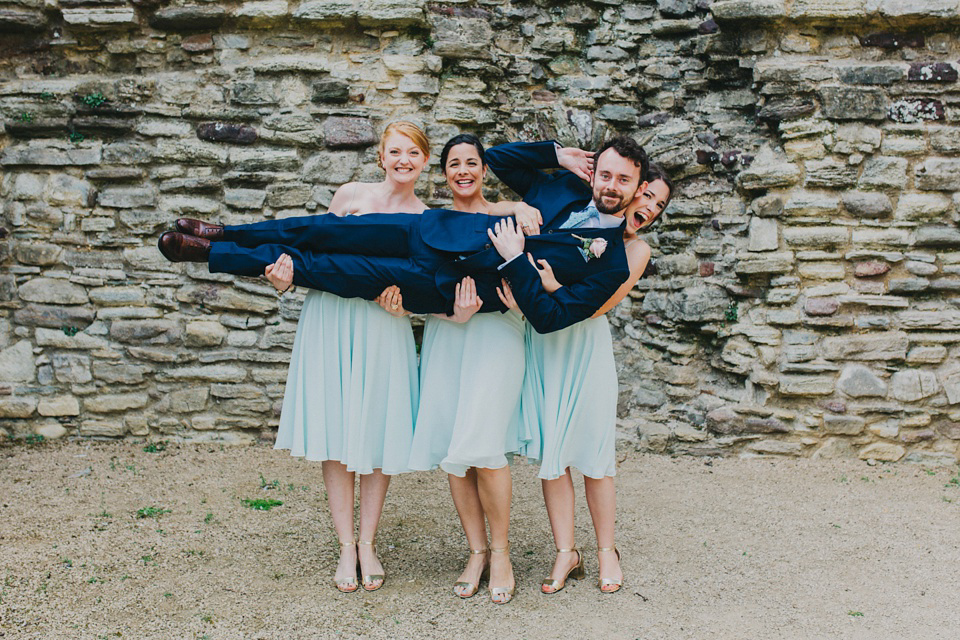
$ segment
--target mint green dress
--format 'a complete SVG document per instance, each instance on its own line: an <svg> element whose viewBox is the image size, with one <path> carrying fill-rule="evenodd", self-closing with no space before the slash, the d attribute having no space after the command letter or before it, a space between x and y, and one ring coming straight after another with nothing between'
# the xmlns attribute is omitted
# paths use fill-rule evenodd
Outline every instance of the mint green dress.
<svg viewBox="0 0 960 640"><path fill-rule="evenodd" d="M301 456L312 461L339 460L349 471L366 474L380 468L386 475L407 472L415 413L418 401L418 385L415 344L409 319L391 316L374 302L357 299L344 299L332 294L310 290L304 300L293 347L275 448L290 450L293 456Z"/></svg>
<svg viewBox="0 0 960 640"><path fill-rule="evenodd" d="M421 352L420 377L421 395L409 465L412 470L429 470L439 467L448 473L463 477L470 467L499 468L506 466L513 454L523 449L528 436L521 431L520 402L524 372L524 322L517 312L476 314L468 322L460 324L430 316L426 321Z"/></svg>
<svg viewBox="0 0 960 640"><path fill-rule="evenodd" d="M525 431L533 435L523 452L528 458L540 462L539 478L548 480L561 477L570 466L591 478L614 476L616 471L615 446L618 382L609 327L606 316L600 316L545 335L528 328L526 338L526 374L523 387L522 417Z"/></svg>

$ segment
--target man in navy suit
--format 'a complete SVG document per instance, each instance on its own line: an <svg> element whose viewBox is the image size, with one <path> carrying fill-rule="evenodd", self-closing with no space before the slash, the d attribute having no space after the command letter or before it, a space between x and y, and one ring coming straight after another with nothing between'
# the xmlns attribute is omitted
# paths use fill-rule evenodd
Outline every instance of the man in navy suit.
<svg viewBox="0 0 960 640"><path fill-rule="evenodd" d="M169 260L207 262L211 271L258 276L285 253L292 258L295 284L330 292L343 297L376 298L388 285L399 285L406 310L422 313L451 313L455 286L464 276L474 277L484 312L505 310L495 291L503 276L510 282L518 306L537 331L545 333L561 329L592 316L628 278L629 270L623 244L624 214L642 191L648 163L645 151L630 138L616 137L607 142L596 155L590 188L581 181L587 157L577 157L578 150L561 148L553 142L504 144L487 150L488 163L498 176L541 212L543 229L536 229L537 221L527 220L515 225L512 219L439 209L417 214L375 214L341 217L331 214L272 220L246 225L219 227L193 220L178 220L178 228L186 233L165 232L157 244ZM543 290L537 269L523 254L527 251L534 260L546 260L564 286L550 295ZM559 169L565 165L569 170L546 174L541 169Z"/></svg>

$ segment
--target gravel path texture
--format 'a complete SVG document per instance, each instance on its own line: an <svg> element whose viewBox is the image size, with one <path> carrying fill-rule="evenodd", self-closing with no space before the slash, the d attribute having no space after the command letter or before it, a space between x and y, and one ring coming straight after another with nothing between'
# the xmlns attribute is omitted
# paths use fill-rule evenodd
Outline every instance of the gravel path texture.
<svg viewBox="0 0 960 640"><path fill-rule="evenodd" d="M960 478L957 468L927 469L906 464L869 466L861 461L673 458L623 452L618 475L618 541L627 582L620 594L602 596L596 588L595 540L578 478L577 538L586 555L587 578L550 597L539 594L539 584L551 567L553 549L535 468L521 462L514 467L513 556L518 589L513 603L495 607L484 594L462 601L450 591L468 555L443 473L412 473L393 478L379 534L379 552L387 572L386 586L376 593L339 594L332 585L337 543L326 507L320 466L263 445L239 448L186 444L153 445L81 441L0 448L0 638L72 638L281 639L304 638L870 638L954 638L960 630ZM250 508L256 500L283 502L267 511Z"/></svg>

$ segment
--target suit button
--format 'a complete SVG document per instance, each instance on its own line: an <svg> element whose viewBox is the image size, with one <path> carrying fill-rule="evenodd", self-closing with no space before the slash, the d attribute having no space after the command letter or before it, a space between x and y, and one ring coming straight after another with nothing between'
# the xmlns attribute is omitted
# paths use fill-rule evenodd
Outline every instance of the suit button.
<svg viewBox="0 0 960 640"><path fill-rule="evenodd" d="M547 233L549 234L553 234L554 232L554 230L548 230Z"/></svg>
<svg viewBox="0 0 960 640"><path fill-rule="evenodd" d="M485 250L486 249L488 249L492 247L492 244L488 243L484 245Z"/></svg>

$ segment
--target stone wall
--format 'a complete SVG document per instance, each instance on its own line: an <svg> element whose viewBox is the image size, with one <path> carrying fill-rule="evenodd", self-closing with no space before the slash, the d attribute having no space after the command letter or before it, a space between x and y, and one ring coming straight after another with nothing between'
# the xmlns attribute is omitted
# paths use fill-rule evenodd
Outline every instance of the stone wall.
<svg viewBox="0 0 960 640"><path fill-rule="evenodd" d="M488 144L546 137L589 148L614 131L634 134L679 180L679 191L664 222L648 236L659 266L611 316L617 334L621 428L647 450L705 455L764 454L955 462L960 438L960 311L956 304L960 283L960 163L957 0L600 0L595 2L363 0L171 4L147 0L4 0L0 2L0 193L4 227L0 250L0 428L10 436L128 436L247 441L275 427L301 296L277 299L265 282L206 274L205 269L166 263L155 249L156 236L181 214L236 223L322 211L339 183L378 179L374 143L385 122L406 117L424 125L437 146L460 129L478 132ZM435 170L421 182L422 197L439 206L449 198Z"/></svg>

